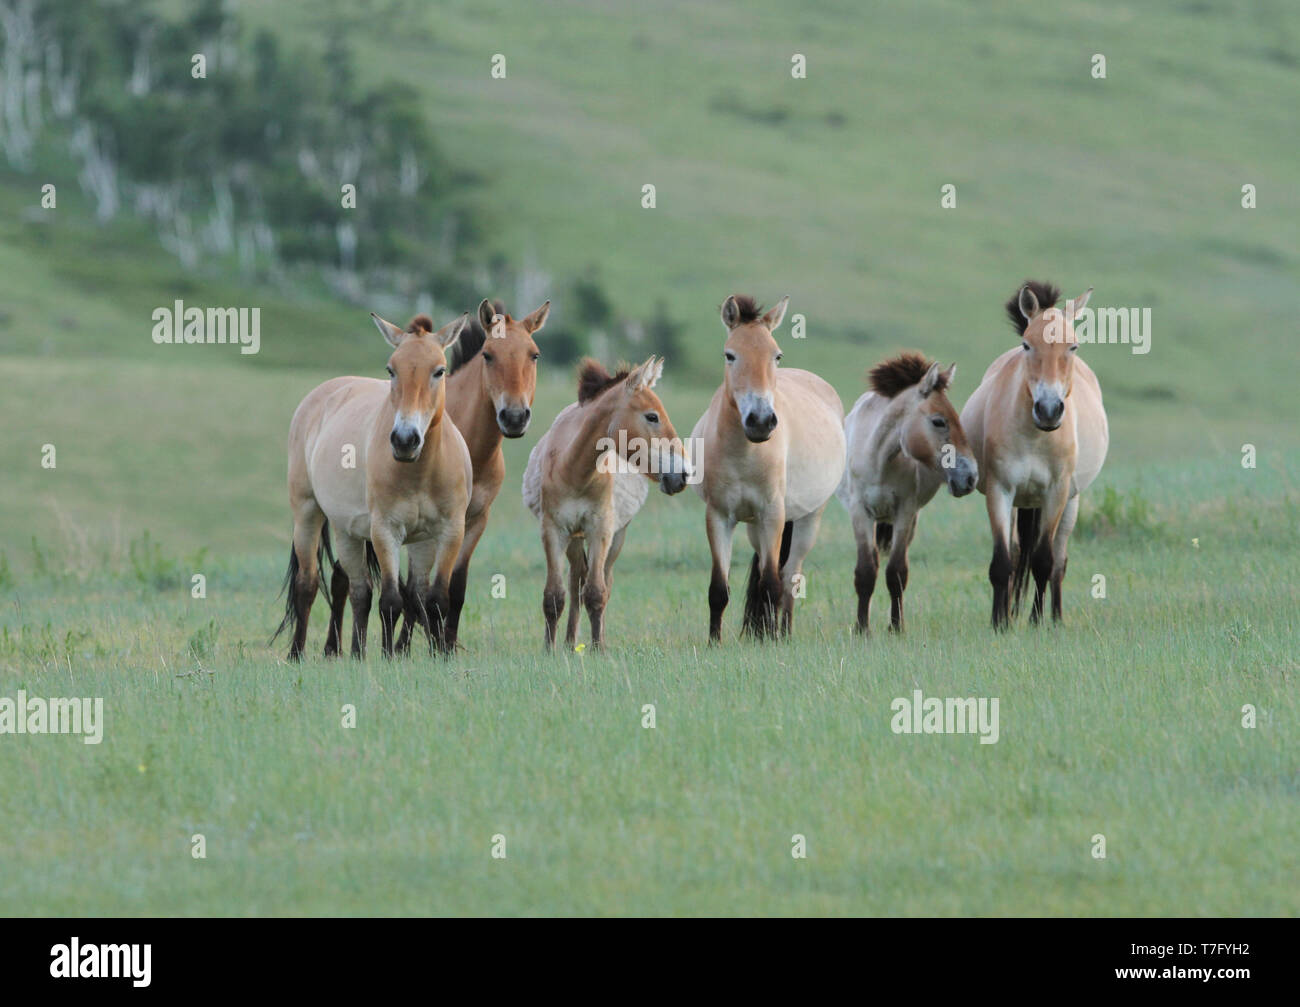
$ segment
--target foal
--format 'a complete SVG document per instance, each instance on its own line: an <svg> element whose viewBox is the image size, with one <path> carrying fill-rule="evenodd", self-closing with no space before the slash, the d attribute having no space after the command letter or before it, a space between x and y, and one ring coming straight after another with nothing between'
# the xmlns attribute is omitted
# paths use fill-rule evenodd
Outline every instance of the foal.
<svg viewBox="0 0 1300 1007"><path fill-rule="evenodd" d="M955 364L941 372L938 364L914 353L903 353L872 368L869 378L872 389L861 396L846 417L847 467L836 494L850 515L858 550L854 582L858 597L857 630L865 634L869 628L869 607L879 568L878 545L891 553L885 576L891 600L891 630L903 630L903 596L908 580L907 550L915 534L919 511L932 499L945 479L953 496L962 497L975 489L977 467L956 412L946 395L955 373Z"/></svg>
<svg viewBox="0 0 1300 1007"><path fill-rule="evenodd" d="M1092 289L1058 309L1060 290L1050 284L1028 281L1006 302L1005 309L1020 338L1020 346L1002 354L993 362L963 410L961 420L979 465L979 489L985 494L994 546L989 576L993 589L992 623L995 629L1009 625L1011 596L1015 595L1017 608L1031 568L1036 586L1030 618L1033 623L1041 618L1045 588L1050 581L1053 620L1062 618L1061 592L1068 556L1068 540L1078 516L1079 496L1098 476L1108 449L1108 424L1097 376L1077 354L1079 345L1072 323L1085 308ZM1019 549L1014 565L1011 553L1013 508Z"/></svg>
<svg viewBox="0 0 1300 1007"><path fill-rule="evenodd" d="M286 613L279 630L294 627L289 659L298 660L304 647L311 605L318 588L320 555L331 523L336 531L339 557L330 590L331 624L326 654L337 652L344 605L349 595L353 609L352 656L363 657L372 595L367 543L381 579L380 612L384 656L392 657L394 624L404 605L399 579L401 546L409 546L409 590L422 601L416 616L445 652L455 645L446 632L449 574L461 547L472 476L470 457L463 438L445 414L446 364L444 350L458 338L467 314L434 333L420 324L407 332L373 314L372 319L394 351L387 362L388 381L362 377L337 377L317 387L302 400L290 422L288 480L295 538L290 552Z"/></svg>
<svg viewBox="0 0 1300 1007"><path fill-rule="evenodd" d="M604 645L604 612L610 595L613 565L624 543L627 527L648 497L647 479L658 482L663 493L674 494L684 488L690 470L684 451L662 402L652 390L662 373L663 360L652 357L640 366L611 375L595 360L584 360L579 377L578 402L564 408L530 453L523 480L523 501L539 519L548 570L543 600L546 648L553 649L557 624L566 602L561 566L567 554L571 603L565 642L571 649L576 639L580 597L589 615L593 649Z"/></svg>
<svg viewBox="0 0 1300 1007"><path fill-rule="evenodd" d="M760 639L776 635L778 609L782 636L790 631L795 586L804 560L815 541L823 510L841 479L845 464L844 409L834 389L820 377L805 370L777 368L783 354L772 335L783 319L789 297L764 314L751 298L732 295L722 304L721 317L726 332L724 380L692 433L693 446L699 445L703 478L694 486L706 503L706 526L713 562L709 593L711 642L720 640L721 620L729 598L728 578L735 524L745 522L754 551L743 621L744 631Z"/></svg>

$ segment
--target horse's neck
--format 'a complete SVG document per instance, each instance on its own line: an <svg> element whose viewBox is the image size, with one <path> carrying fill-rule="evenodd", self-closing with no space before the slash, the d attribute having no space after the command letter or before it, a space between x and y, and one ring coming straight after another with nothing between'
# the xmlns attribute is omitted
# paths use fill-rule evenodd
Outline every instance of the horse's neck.
<svg viewBox="0 0 1300 1007"><path fill-rule="evenodd" d="M494 454L499 450L503 439L496 417L494 404L484 391L482 373L482 356L476 356L463 368L458 370L448 378L447 397L447 410L467 443L476 472Z"/></svg>
<svg viewBox="0 0 1300 1007"><path fill-rule="evenodd" d="M905 453L902 438L909 414L907 407L901 396L907 394L906 390L892 400L884 412L879 423L873 432L869 444L869 452L880 470L892 463L904 461L910 464L915 464Z"/></svg>
<svg viewBox="0 0 1300 1007"><path fill-rule="evenodd" d="M563 468L567 479L576 487L589 485L602 475L598 470L598 461L605 452L600 445L601 439L609 437L617 437L617 432L610 429L613 414L615 410L615 396L619 393L615 389L601 395L585 407L577 433L565 451Z"/></svg>

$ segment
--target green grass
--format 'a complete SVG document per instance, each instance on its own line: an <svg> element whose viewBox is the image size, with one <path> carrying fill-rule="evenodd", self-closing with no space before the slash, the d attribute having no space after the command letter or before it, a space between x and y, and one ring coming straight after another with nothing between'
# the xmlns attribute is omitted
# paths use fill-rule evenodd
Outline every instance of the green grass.
<svg viewBox="0 0 1300 1007"><path fill-rule="evenodd" d="M517 492L527 449L572 394L570 376L545 372L529 436L507 446L508 478L472 572L460 654L452 660L322 662L322 605L300 668L268 645L288 546L283 440L294 406L316 382L339 373L380 373L385 352L364 311L287 281L252 286L213 263L187 273L137 225L93 226L74 187L62 186L56 215L35 212L39 179L0 177L0 423L0 693L103 696L108 724L99 747L68 737L0 737L0 912L8 914L803 914L1296 915L1300 804L1294 628L1300 503L1294 397L1295 132L1287 113L1300 19L1285 5L1214 12L1188 3L1124 9L935 3L902 6L666 5L648 18L592 4L441 4L423 23L368 27L365 73L402 76L428 92L428 112L453 155L480 174L495 247L562 280L595 265L623 315L643 317L660 297L689 328L660 392L679 430L689 429L720 376L718 303L732 289L791 299L810 324L806 341L783 340L787 363L823 372L851 404L866 368L901 345L958 361L958 404L1010 338L998 305L1026 274L1096 291L1095 303L1153 306L1153 352L1086 348L1105 390L1113 448L1072 543L1065 627L989 632L988 536L981 498L935 500L912 551L908 633L853 637L852 540L846 515L832 500L790 642L764 648L735 640L739 611L729 612L725 646L706 647L708 554L699 499L651 495L616 569L607 654L541 654L541 545ZM154 347L148 312L173 300L263 306L262 354L249 358L228 347ZM929 696L999 696L1002 739L891 734L889 701L917 688ZM308 13L248 5L244 13L309 46L321 42ZM1108 81L1086 76L1092 52L1108 55ZM508 81L487 77L492 52L508 55ZM659 209L638 208L643 181L659 185ZM789 56L808 54L809 80L790 80ZM1239 208L1242 183L1259 185L1260 209ZM943 183L958 185L958 210L938 209ZM792 834L807 836L808 860L790 858ZM491 574L507 575L507 598L490 598ZM192 574L207 576L207 599L190 598ZM207 837L207 860L189 856L193 833ZM489 856L494 834L506 835L508 859ZM1245 443L1258 447L1258 469L1241 468ZM1245 703L1260 710L1257 729L1240 726ZM57 446L57 468L40 467L43 444ZM1092 859L1093 834L1107 836L1107 859ZM657 706L656 729L640 727L644 703ZM1106 576L1107 598L1089 596L1094 574ZM357 706L356 729L339 726L347 703ZM738 543L736 587L749 551ZM403 320L410 307L373 305Z"/></svg>

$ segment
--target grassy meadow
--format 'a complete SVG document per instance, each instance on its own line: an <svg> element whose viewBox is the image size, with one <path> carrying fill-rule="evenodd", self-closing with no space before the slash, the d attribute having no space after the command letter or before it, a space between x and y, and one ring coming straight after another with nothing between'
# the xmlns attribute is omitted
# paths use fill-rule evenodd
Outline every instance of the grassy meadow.
<svg viewBox="0 0 1300 1007"><path fill-rule="evenodd" d="M659 390L679 430L689 431L721 377L719 302L739 290L807 316L805 340L779 330L787 364L822 372L851 406L869 365L905 346L957 363L958 405L1013 337L999 306L1025 276L1049 279L1100 304L1152 307L1151 353L1085 346L1106 395L1112 450L1073 538L1063 627L989 631L988 534L982 497L935 498L913 545L906 635L853 636L853 540L845 511L831 500L790 641L766 646L738 640L739 603L728 614L724 646L707 647L708 550L699 498L651 493L615 570L606 653L542 653L541 544L517 489L527 452L574 390L568 371L544 367L529 436L507 445L508 478L472 568L459 654L442 659L323 661L324 605L318 601L304 664L284 663L285 640L270 646L289 541L283 442L293 407L317 382L341 373L381 374L387 352L366 311L405 321L410 305L341 303L307 283L250 283L217 262L185 270L140 223L95 224L74 186L61 187L58 211L38 210L40 178L4 169L0 186L0 695L102 696L107 724L99 746L71 736L0 736L0 913L7 915L1294 915L1300 912L1300 702L1296 637L1300 511L1297 414L1295 118L1300 17L1291 6L958 4L861 5L498 3L403 5L358 21L364 74L421 87L429 117L465 171L479 175L494 248L560 278L592 269L631 316L664 301L687 330ZM151 343L149 312L180 297L193 304L262 306L262 352ZM1000 740L892 734L890 702L917 689L927 696L1000 698ZM322 45L308 6L242 5L241 16L313 51ZM735 599L750 557L741 532L732 569ZM793 52L808 55L808 79L790 79ZM1089 76L1092 54L1107 54L1107 80ZM489 78L492 54L507 55L507 79ZM874 615L882 631L889 601L881 580ZM940 209L940 186L957 186L956 209ZM1257 186L1258 209L1241 208L1241 185ZM642 184L656 184L658 207L641 209ZM505 574L506 598L491 597L491 575ZM806 837L807 859L791 858L793 835ZM192 575L206 576L206 598L191 598Z"/></svg>

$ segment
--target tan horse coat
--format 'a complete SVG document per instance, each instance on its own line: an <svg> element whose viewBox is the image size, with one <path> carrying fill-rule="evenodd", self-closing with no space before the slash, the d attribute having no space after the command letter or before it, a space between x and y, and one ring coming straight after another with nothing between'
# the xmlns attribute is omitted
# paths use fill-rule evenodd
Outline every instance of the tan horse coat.
<svg viewBox="0 0 1300 1007"><path fill-rule="evenodd" d="M994 591L992 621L997 629L1009 624L1011 599L1024 587L1026 570L1033 571L1036 591L1030 619L1040 619L1045 588L1051 583L1053 619L1061 618L1061 592L1068 555L1068 540L1077 519L1080 494L1097 478L1109 446L1108 422L1097 377L1077 353L1079 346L1072 323L1086 305L1091 290L1059 309L1054 306L1060 292L1048 285L1026 283L1008 303L1008 312L1022 336L1021 347L1003 353L991 364L960 417L980 468L979 489L985 495L993 542L993 557L988 574ZM1013 510L1017 510L1018 560L1012 560Z"/></svg>
<svg viewBox="0 0 1300 1007"><path fill-rule="evenodd" d="M647 499L649 480L657 481L664 493L673 494L683 489L690 470L684 451L662 402L652 390L662 373L663 361L652 357L640 366L611 376L595 361L585 361L580 381L579 401L566 407L531 452L523 478L523 501L539 520L548 570L543 597L546 648L553 648L558 620L565 604L563 566L567 556L571 605L565 643L572 648L576 638L580 597L588 612L593 648L604 645L604 612L610 595L613 566L623 546L628 525Z"/></svg>
<svg viewBox="0 0 1300 1007"><path fill-rule="evenodd" d="M381 582L380 612L385 656L393 654L393 626L405 603L399 586L400 548L410 547L409 614L424 623L445 650L455 645L444 629L448 608L447 589L452 566L460 550L472 479L471 461L464 439L445 413L446 363L444 351L460 334L466 315L435 333L419 329L410 333L372 315L394 351L389 361L390 381L358 376L331 379L310 392L297 408L290 426L288 480L295 530L290 572L297 572L289 599L297 614L291 659L301 655L309 611L318 583L318 551L326 522L334 528L339 559L331 588L331 627L326 653L337 652L346 592L352 603L354 619L352 654L360 658L363 654L372 592L365 544L371 543Z"/></svg>
<svg viewBox="0 0 1300 1007"><path fill-rule="evenodd" d="M710 640L719 641L722 616L729 598L729 570L735 525L745 523L755 554L745 612L744 629L759 638L777 633L776 612L781 612L780 632L790 631L794 592L804 559L814 544L824 508L840 481L846 463L842 404L832 386L811 372L777 367L782 353L771 333L782 321L789 297L761 317L751 299L732 295L722 304L722 322L728 334L724 349L724 381L691 434L703 475L694 487L706 503L706 529L714 563L710 587Z"/></svg>
<svg viewBox="0 0 1300 1007"><path fill-rule="evenodd" d="M872 390L862 394L846 418L847 468L837 494L850 516L859 553L854 577L858 600L857 631L868 632L870 602L879 570L878 544L891 551L885 579L891 596L891 629L903 630L903 596L908 580L908 550L916 531L919 513L946 481L953 496L964 496L976 487L977 467L958 417L946 394L955 374L955 364L946 371L916 354L904 353L875 367L871 373Z"/></svg>

